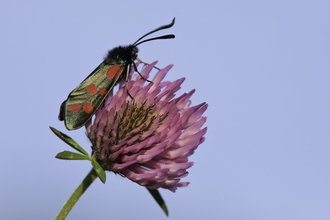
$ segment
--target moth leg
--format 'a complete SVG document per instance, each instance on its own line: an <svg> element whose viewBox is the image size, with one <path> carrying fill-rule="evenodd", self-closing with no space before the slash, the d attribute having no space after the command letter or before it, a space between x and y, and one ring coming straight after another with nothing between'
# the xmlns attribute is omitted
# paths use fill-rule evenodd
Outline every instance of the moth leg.
<svg viewBox="0 0 330 220"><path fill-rule="evenodd" d="M130 97L133 101L134 100L133 96L129 93L128 84L129 79L128 81L128 79L131 68L129 68L131 67L127 68L126 77L125 81L125 85L127 93ZM136 67L134 63L135 69Z"/></svg>
<svg viewBox="0 0 330 220"><path fill-rule="evenodd" d="M149 64L143 61L137 57L136 60L141 63L145 65L149 65ZM158 67L154 66L152 67L158 70L160 70Z"/></svg>
<svg viewBox="0 0 330 220"><path fill-rule="evenodd" d="M153 83L153 82L143 77L137 68L135 64L136 63L133 63L134 71L138 73L139 74L141 78L148 82ZM141 61L141 62L138 60L140 60L138 57L137 59L139 62L144 64L148 65L150 64L145 63Z"/></svg>

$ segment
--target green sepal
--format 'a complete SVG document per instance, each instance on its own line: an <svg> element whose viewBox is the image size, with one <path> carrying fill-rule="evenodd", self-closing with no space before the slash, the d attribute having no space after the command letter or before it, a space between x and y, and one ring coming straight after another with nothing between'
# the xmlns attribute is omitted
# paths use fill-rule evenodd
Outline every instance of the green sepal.
<svg viewBox="0 0 330 220"><path fill-rule="evenodd" d="M146 188L156 201L162 210L163 210L167 217L169 214L166 204L165 203L165 202L157 189L150 189Z"/></svg>
<svg viewBox="0 0 330 220"><path fill-rule="evenodd" d="M90 156L88 156L78 153L68 151L65 151L58 153L55 157L59 159L68 160L91 160Z"/></svg>
<svg viewBox="0 0 330 220"><path fill-rule="evenodd" d="M100 165L95 159L96 158L92 158L91 161L91 163L96 173L100 180L104 183L106 182L106 175L104 170Z"/></svg>
<svg viewBox="0 0 330 220"><path fill-rule="evenodd" d="M62 140L76 150L81 153L87 156L89 156L87 152L77 143L70 137L54 128L50 126L50 128L53 132L56 135Z"/></svg>

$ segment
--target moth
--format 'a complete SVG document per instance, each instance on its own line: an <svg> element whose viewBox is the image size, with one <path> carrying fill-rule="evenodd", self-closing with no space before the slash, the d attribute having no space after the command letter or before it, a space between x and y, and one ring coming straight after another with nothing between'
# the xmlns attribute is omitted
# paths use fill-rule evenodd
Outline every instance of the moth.
<svg viewBox="0 0 330 220"><path fill-rule="evenodd" d="M68 130L76 130L87 123L104 102L109 93L117 83L125 79L127 84L129 74L132 68L139 73L134 62L136 60L141 61L138 57L138 52L139 50L137 46L145 42L162 39L168 39L175 38L175 35L171 34L142 40L147 36L161 30L171 28L175 22L175 18L173 18L172 22L169 24L161 26L149 32L141 37L135 42L127 46L118 46L109 51L102 63L93 71L70 93L65 101L61 105L58 118L60 121L64 121L65 125ZM127 86L126 89L128 93L132 97L129 93Z"/></svg>

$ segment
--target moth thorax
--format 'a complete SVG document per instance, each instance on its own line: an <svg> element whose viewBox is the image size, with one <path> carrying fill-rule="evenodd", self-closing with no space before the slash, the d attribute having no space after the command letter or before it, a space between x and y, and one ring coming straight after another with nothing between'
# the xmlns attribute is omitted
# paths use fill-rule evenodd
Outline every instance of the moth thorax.
<svg viewBox="0 0 330 220"><path fill-rule="evenodd" d="M108 52L108 54L104 61L107 64L114 64L125 65L129 64L134 60L136 59L138 50L135 46L131 45L127 45L129 46L121 46L114 48Z"/></svg>

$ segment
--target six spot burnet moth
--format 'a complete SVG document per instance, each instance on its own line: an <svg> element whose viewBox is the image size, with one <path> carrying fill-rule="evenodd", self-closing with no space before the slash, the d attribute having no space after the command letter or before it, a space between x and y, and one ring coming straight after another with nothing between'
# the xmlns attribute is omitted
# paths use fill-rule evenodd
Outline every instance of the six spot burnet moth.
<svg viewBox="0 0 330 220"><path fill-rule="evenodd" d="M71 92L66 100L62 104L60 108L60 112L58 117L60 121L64 121L65 125L68 130L74 130L81 127L93 116L96 111L104 102L108 94L119 81L126 79L126 90L130 96L127 85L128 76L133 66L135 71L139 73L134 62L136 60L140 61L137 56L138 52L138 45L148 41L163 39L168 39L176 37L172 34L152 38L140 41L145 37L155 32L172 27L174 25L175 17L170 24L162 26L144 35L131 45L116 47L109 51L104 61Z"/></svg>

